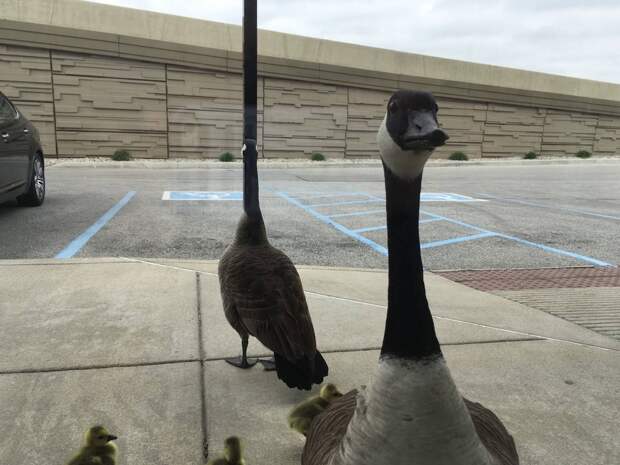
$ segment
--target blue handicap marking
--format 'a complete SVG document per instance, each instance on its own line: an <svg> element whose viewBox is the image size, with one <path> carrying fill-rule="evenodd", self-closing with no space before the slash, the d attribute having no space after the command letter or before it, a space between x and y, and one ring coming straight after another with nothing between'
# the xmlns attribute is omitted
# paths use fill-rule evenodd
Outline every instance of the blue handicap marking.
<svg viewBox="0 0 620 465"><path fill-rule="evenodd" d="M164 191L162 198L162 200L185 201L240 201L243 199L242 192L236 191Z"/></svg>
<svg viewBox="0 0 620 465"><path fill-rule="evenodd" d="M481 202L487 200L478 199L471 197L459 194L451 193L438 193L422 192L420 200L423 202Z"/></svg>

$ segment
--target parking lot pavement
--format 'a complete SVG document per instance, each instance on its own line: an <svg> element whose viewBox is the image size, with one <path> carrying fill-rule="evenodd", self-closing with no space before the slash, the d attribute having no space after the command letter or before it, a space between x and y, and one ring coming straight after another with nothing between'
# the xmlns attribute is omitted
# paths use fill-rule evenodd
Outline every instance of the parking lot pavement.
<svg viewBox="0 0 620 465"><path fill-rule="evenodd" d="M239 354L240 339L225 322L218 289L215 262L168 260L157 262L96 258L92 259L0 261L0 351L0 432L0 464L22 465L65 463L90 425L103 422L119 439L119 463L142 465L181 463L191 465L204 463L205 446L212 456L220 451L224 437L235 434L244 438L248 463L276 463L284 465L298 464L304 440L287 428L286 413L309 393L289 389L274 376L258 367L239 371L221 359ZM606 465L618 463L620 456L615 428L618 416L617 387L620 382L620 342L531 307L458 284L429 272L425 278L439 338L460 392L496 411L514 436L522 462L531 465L573 464ZM318 343L330 366L329 380L345 391L369 383L375 370L385 314L386 271L299 267L308 297ZM265 348L251 339L251 354L266 354Z"/></svg>
<svg viewBox="0 0 620 465"><path fill-rule="evenodd" d="M503 268L525 268L617 265L620 261L620 244L616 234L620 220L620 164L588 163L563 165L428 167L424 175L421 229L424 263L428 270ZM65 167L61 164L48 169L48 196L43 208L25 209L12 204L0 205L0 258L140 257L191 259L218 259L231 239L242 207L238 195L241 188L241 171L237 166L230 169L172 169ZM382 268L387 267L383 175L380 166L261 168L261 203L271 242L286 252L296 264Z"/></svg>

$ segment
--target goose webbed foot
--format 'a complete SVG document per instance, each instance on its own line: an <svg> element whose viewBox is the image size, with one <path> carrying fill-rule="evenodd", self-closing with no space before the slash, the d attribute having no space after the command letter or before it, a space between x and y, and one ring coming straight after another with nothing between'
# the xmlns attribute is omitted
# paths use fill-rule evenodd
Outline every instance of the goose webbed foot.
<svg viewBox="0 0 620 465"><path fill-rule="evenodd" d="M260 359L258 360L264 368L264 371L275 371L276 369L275 359L276 358L272 357L268 359Z"/></svg>
<svg viewBox="0 0 620 465"><path fill-rule="evenodd" d="M257 363L257 359L250 359L247 357L248 339L248 335L242 335L242 353L240 357L229 358L225 359L226 362L236 367L244 369L248 369L252 367Z"/></svg>
<svg viewBox="0 0 620 465"><path fill-rule="evenodd" d="M226 362L236 367L244 369L248 369L253 367L257 363L257 359L249 358L241 356L237 356L239 357L229 358L225 359Z"/></svg>

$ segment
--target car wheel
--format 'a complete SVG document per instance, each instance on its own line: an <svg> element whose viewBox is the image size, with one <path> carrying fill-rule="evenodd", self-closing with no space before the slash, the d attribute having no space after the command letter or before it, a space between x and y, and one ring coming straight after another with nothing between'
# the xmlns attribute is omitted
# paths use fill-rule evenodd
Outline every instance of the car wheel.
<svg viewBox="0 0 620 465"><path fill-rule="evenodd" d="M33 160L33 168L28 191L17 198L18 204L26 206L39 206L43 204L45 197L45 170L42 156L40 154L36 154Z"/></svg>

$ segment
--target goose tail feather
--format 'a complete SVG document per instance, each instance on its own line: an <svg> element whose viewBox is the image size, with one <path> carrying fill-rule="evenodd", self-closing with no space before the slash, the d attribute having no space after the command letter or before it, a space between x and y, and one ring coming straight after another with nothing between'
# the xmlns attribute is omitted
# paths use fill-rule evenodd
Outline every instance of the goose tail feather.
<svg viewBox="0 0 620 465"><path fill-rule="evenodd" d="M328 373L328 366L322 355L317 351L313 357L304 356L292 362L277 353L274 354L277 376L291 388L296 388L306 390L310 390L313 384L320 384Z"/></svg>

